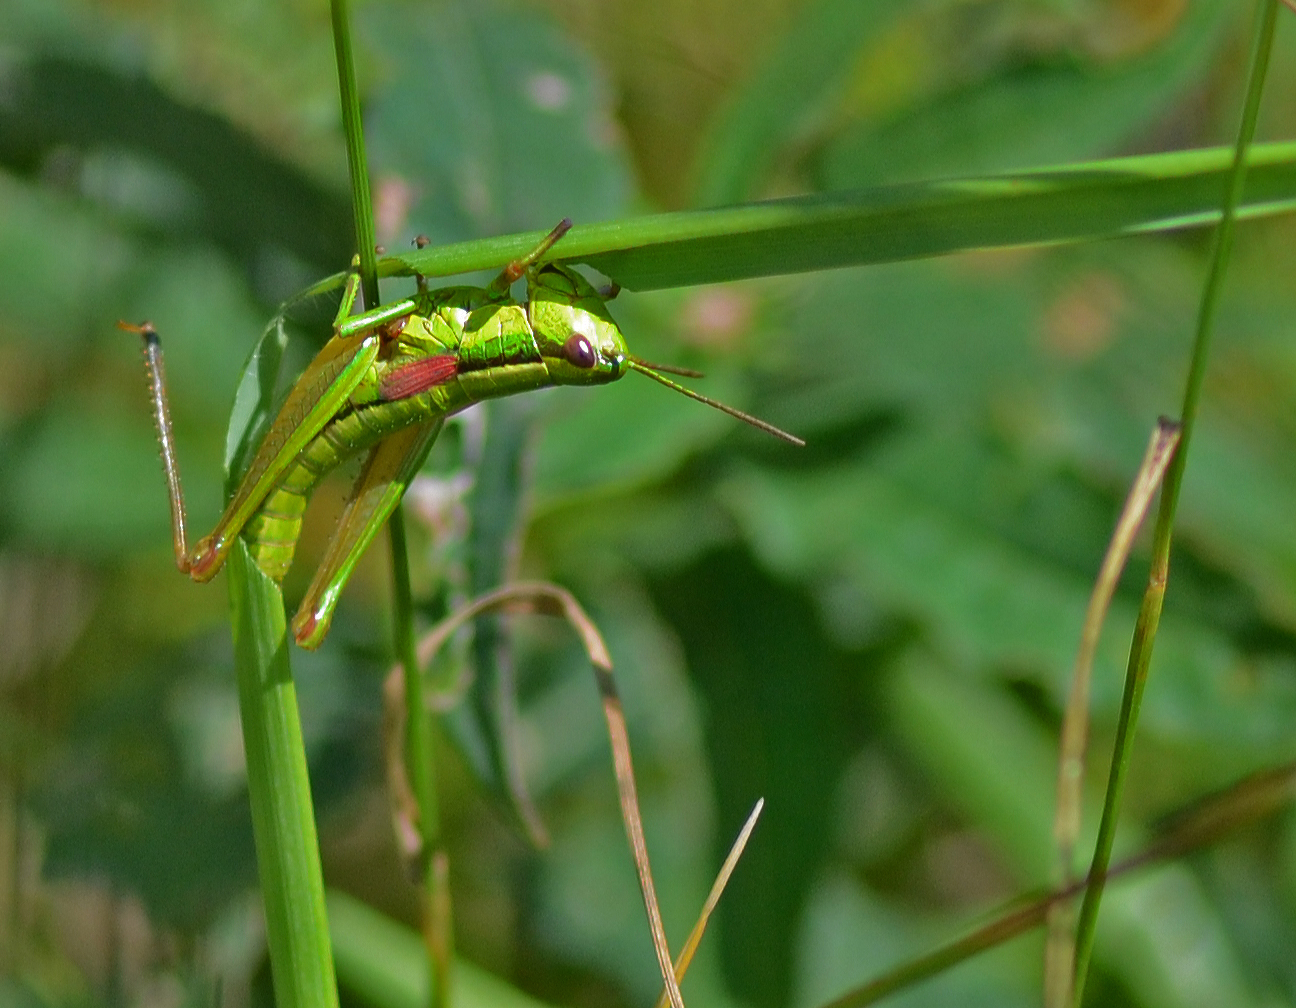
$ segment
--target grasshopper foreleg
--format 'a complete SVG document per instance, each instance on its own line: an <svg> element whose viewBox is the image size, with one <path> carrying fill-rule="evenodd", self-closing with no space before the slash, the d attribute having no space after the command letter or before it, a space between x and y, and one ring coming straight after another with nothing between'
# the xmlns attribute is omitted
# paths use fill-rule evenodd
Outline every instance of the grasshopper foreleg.
<svg viewBox="0 0 1296 1008"><path fill-rule="evenodd" d="M154 417L169 496L174 547L177 567L182 573L188 573L192 566L186 535L186 514L174 442L174 436L166 387L163 357L159 337L152 323L147 321L136 326L119 320L118 328L141 335Z"/></svg>

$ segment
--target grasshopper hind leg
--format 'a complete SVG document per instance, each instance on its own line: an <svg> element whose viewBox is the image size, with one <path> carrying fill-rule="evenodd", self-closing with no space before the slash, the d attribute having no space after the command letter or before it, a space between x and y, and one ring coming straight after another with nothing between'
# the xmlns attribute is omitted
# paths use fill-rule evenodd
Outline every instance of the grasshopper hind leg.
<svg viewBox="0 0 1296 1008"><path fill-rule="evenodd" d="M397 505L428 453L443 424L443 417L438 416L404 428L388 437L372 448L359 476L324 557L292 622L293 634L298 644L307 649L316 649L327 633L341 592L360 558Z"/></svg>
<svg viewBox="0 0 1296 1008"><path fill-rule="evenodd" d="M169 497L174 548L177 567L182 573L189 573L194 565L187 541L187 519L175 448L173 427L169 407L162 350L156 329L149 320L136 325L119 321L118 328L141 336L152 406Z"/></svg>

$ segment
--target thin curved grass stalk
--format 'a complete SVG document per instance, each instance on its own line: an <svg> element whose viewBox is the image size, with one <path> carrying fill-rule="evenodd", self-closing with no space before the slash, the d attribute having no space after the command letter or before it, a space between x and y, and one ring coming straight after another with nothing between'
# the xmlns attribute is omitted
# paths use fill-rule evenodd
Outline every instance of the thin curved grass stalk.
<svg viewBox="0 0 1296 1008"><path fill-rule="evenodd" d="M645 842L624 713L612 674L612 661L598 628L571 594L557 585L541 582L520 582L486 593L446 618L423 639L418 650L430 659L460 626L479 615L497 609L516 612L531 612L563 617L580 636L596 678L608 728L621 811L636 868L657 958L672 1008L684 1008L665 933ZM398 835L406 849L416 834L409 826L410 819L418 809L405 772L400 727L405 723L405 680L399 665L391 670L385 683L386 762Z"/></svg>
<svg viewBox="0 0 1296 1008"><path fill-rule="evenodd" d="M1125 778L1128 773L1137 721L1168 579L1170 551L1175 514L1190 442L1197 414L1218 301L1231 250L1234 230L1246 175L1247 152L1253 138L1271 51L1277 15L1277 0L1258 0L1245 100L1231 167L1221 206L1220 223L1214 235L1210 269L1204 285L1180 420L1182 427L1180 444L1166 473L1155 530L1148 583L1134 631L1105 800L1087 886L1077 925L1073 1004L1081 1004L1095 937L1097 916L1110 861Z"/></svg>
<svg viewBox="0 0 1296 1008"><path fill-rule="evenodd" d="M1142 868L1164 863L1216 842L1235 829L1251 824L1288 806L1296 796L1296 761L1250 775L1228 788L1206 797L1167 819L1161 835L1140 852L1110 868L1108 879L1120 878ZM822 1008L863 1008L935 976L968 959L1043 924L1051 907L1072 899L1086 888L1087 878L1048 893L1023 895L998 917L967 934L903 964L819 1007Z"/></svg>
<svg viewBox="0 0 1296 1008"><path fill-rule="evenodd" d="M1138 532L1156 494L1179 439L1179 425L1163 416L1157 422L1104 556L1087 608L1061 731L1054 838L1057 846L1057 881L1063 888L1074 881L1074 852L1080 829L1085 752L1087 747L1090 686L1093 663L1108 609ZM1046 1008L1064 1008L1069 1002L1073 978L1074 950L1074 918L1070 901L1057 900L1049 904L1044 983Z"/></svg>

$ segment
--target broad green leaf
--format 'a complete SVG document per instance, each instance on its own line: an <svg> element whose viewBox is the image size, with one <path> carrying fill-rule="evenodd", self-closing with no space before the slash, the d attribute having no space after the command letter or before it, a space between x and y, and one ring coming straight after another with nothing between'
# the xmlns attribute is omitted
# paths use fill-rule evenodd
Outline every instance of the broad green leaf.
<svg viewBox="0 0 1296 1008"><path fill-rule="evenodd" d="M1053 699L1062 697L1093 576L1027 551L981 523L985 517L961 512L921 483L888 476L882 473L844 471L807 476L743 476L724 490L761 560L785 575L810 580L828 599L870 599L921 623L933 644L970 669L1021 675L1037 681ZM1241 696L1231 680L1241 657L1220 630L1169 613L1163 619L1151 684L1145 700L1147 729L1170 738L1196 738L1269 749L1282 746L1281 718L1257 717L1256 707L1271 703L1290 713L1296 698L1279 677L1266 677ZM1113 717L1137 603L1122 598L1114 602L1095 665L1094 704L1101 718ZM838 614L831 620L851 634L852 616ZM857 618L868 618L868 608L856 602Z"/></svg>

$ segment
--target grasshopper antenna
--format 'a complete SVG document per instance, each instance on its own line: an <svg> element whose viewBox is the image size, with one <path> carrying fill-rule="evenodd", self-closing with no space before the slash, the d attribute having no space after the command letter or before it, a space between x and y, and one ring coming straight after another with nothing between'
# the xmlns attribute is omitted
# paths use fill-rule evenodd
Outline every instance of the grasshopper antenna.
<svg viewBox="0 0 1296 1008"><path fill-rule="evenodd" d="M176 565L181 572L188 573L192 566L187 545L185 508L179 473L168 400L160 339L152 323L148 320L138 325L117 321L118 328L141 336L155 421L169 494Z"/></svg>
<svg viewBox="0 0 1296 1008"><path fill-rule="evenodd" d="M689 397L713 407L768 433L799 447L805 447L805 441L766 422L746 413L689 389L667 378L636 358L628 357L627 361L630 367L660 383Z"/></svg>
<svg viewBox="0 0 1296 1008"><path fill-rule="evenodd" d="M634 355L627 355L629 360L636 364L657 372L662 372L697 379L706 377L702 372L678 366L647 361Z"/></svg>

